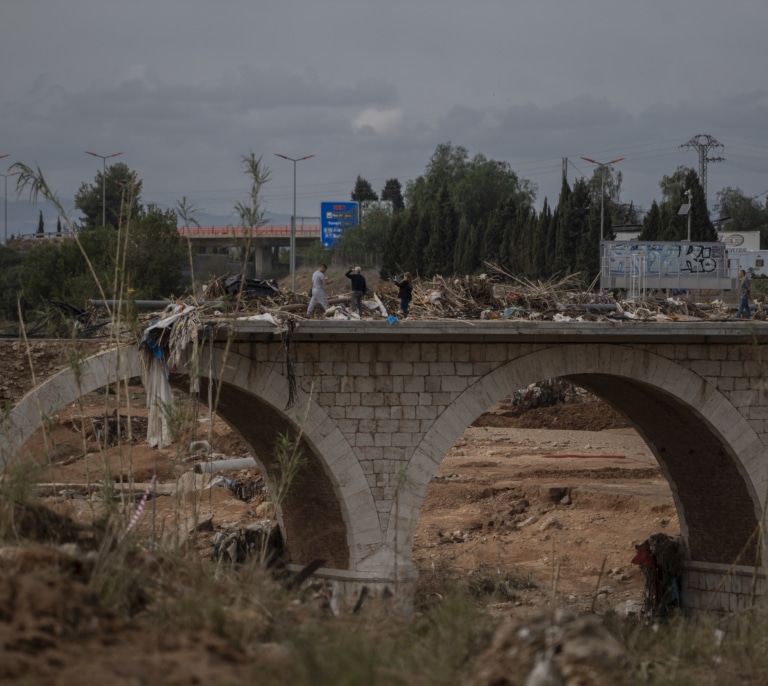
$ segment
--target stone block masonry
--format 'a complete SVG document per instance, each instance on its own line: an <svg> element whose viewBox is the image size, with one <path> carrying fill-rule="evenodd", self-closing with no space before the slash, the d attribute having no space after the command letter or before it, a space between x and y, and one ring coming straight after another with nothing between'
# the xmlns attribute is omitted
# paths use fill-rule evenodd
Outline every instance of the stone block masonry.
<svg viewBox="0 0 768 686"><path fill-rule="evenodd" d="M222 390L219 414L242 436L263 466L269 467L278 434L298 434L308 464L282 509L281 521L292 562L301 565L320 555L327 560L323 574L347 583L407 582L413 579L412 544L420 508L434 472L457 438L485 409L531 383L562 376L607 401L637 427L655 454L671 486L688 554L683 596L687 608L737 610L765 595L765 565L757 532L768 530L763 520L768 490L768 365L765 361L768 325L761 323L577 323L405 321L392 326L380 321L346 322L314 320L301 323L294 333L291 348L299 401L287 410L289 392L284 349L270 324L252 322L239 326L225 359L226 331L216 344L218 383ZM88 390L62 372L17 405L4 421L0 457L4 464L41 422L39 406L52 413L57 402L108 383L115 364L110 352L86 362L80 378L87 380ZM138 363L135 355L118 373L135 375Z"/></svg>

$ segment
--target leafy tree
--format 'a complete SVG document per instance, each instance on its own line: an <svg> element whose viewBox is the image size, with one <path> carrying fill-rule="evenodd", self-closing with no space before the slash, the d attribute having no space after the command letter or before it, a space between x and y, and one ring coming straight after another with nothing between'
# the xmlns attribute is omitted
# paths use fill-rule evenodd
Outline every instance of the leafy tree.
<svg viewBox="0 0 768 686"><path fill-rule="evenodd" d="M514 213L514 207L510 208L508 198L503 204L490 212L486 222L486 229L483 235L481 249L481 262L491 262L504 264L511 269L509 262L509 251L505 239L505 227ZM475 265L473 269L477 269L482 265Z"/></svg>
<svg viewBox="0 0 768 686"><path fill-rule="evenodd" d="M499 260L500 256L508 256L509 240L504 237L516 232L518 238L523 235L513 223L528 217L535 195L535 189L529 182L520 180L507 163L490 160L480 154L471 159L466 148L445 143L437 146L423 175L408 183L405 192L405 211L395 216L406 215L392 226L398 233L396 240L389 243L397 252L397 257L388 255L385 263L397 262L402 269L426 275L438 272L450 273L459 269L465 274L483 270L483 259ZM511 216L493 215L504 201L509 201Z"/></svg>
<svg viewBox="0 0 768 686"><path fill-rule="evenodd" d="M567 273L571 271L570 267L572 255L572 250L576 243L575 237L568 220L571 189L566 178L563 178L556 216L554 251L550 255L551 273Z"/></svg>
<svg viewBox="0 0 768 686"><path fill-rule="evenodd" d="M180 294L182 267L184 256L184 244L177 230L177 214L172 210L162 210L153 204L149 204L132 219L126 242L126 258L125 263L126 281L134 290L135 298L157 299Z"/></svg>
<svg viewBox="0 0 768 686"><path fill-rule="evenodd" d="M37 234L40 235L44 234L45 230L44 221L42 210L40 210L39 213L39 217L37 230Z"/></svg>
<svg viewBox="0 0 768 686"><path fill-rule="evenodd" d="M61 217L57 215L57 226L56 231L58 235L62 235L62 230Z"/></svg>
<svg viewBox="0 0 768 686"><path fill-rule="evenodd" d="M41 242L32 248L21 266L19 277L20 287L27 307L40 308L50 301L65 301L82 308L87 299L101 296L93 277L94 272L102 285L110 284L114 274L114 261L110 258L115 254L116 234L111 228L95 227L84 227L77 237L82 249L73 241L66 241L60 244ZM86 255L92 264L90 269L86 262Z"/></svg>
<svg viewBox="0 0 768 686"><path fill-rule="evenodd" d="M454 250L453 262L456 272L463 274L467 274L472 273L480 262L478 238L481 232L474 226L470 224L466 217L462 217L459 221L459 225L456 243Z"/></svg>
<svg viewBox="0 0 768 686"><path fill-rule="evenodd" d="M121 230L115 231L111 225L85 224L68 240L55 244L44 242L34 246L19 268L19 284L26 308L44 306L46 301L61 300L82 307L87 299L96 297L117 298L124 296L130 286L137 297L155 298L169 296L178 291L181 268L181 243L178 235L176 214L172 211L162 211L152 205L145 208L135 203L134 189L142 186L132 173L127 191L129 199L123 206L126 216L118 216L116 224ZM35 169L21 163L12 165L20 174L16 189L20 193L27 189L33 202L41 194L55 206L68 225L72 226L55 193L50 189L39 167ZM133 206L139 207L132 213Z"/></svg>
<svg viewBox="0 0 768 686"><path fill-rule="evenodd" d="M360 214L359 222L354 226L343 229L333 248L337 249L346 263L354 262L365 265L373 265L378 263L386 249L392 221L392 213L387 208L374 203L364 209Z"/></svg>
<svg viewBox="0 0 768 686"><path fill-rule="evenodd" d="M431 224L428 240L425 250L423 270L425 276L436 274L450 275L454 270L454 253L458 232L458 221L447 183L444 183L441 187L430 214Z"/></svg>
<svg viewBox="0 0 768 686"><path fill-rule="evenodd" d="M661 209L656 200L654 200L649 211L644 218L642 228L640 233L638 239L642 241L656 241L661 240L662 228L662 224Z"/></svg>
<svg viewBox="0 0 768 686"><path fill-rule="evenodd" d="M379 198L378 194L374 191L369 181L358 175L354 189L351 195L351 200L361 203L364 201L373 200L378 200Z"/></svg>
<svg viewBox="0 0 768 686"><path fill-rule="evenodd" d="M768 206L761 205L756 199L745 195L740 188L726 187L717 193L714 208L721 217L730 217L730 221L725 230L734 231L761 231L761 245L768 245Z"/></svg>
<svg viewBox="0 0 768 686"><path fill-rule="evenodd" d="M13 321L18 318L17 300L20 296L19 275L23 259L21 254L17 251L0 245L0 318Z"/></svg>
<svg viewBox="0 0 768 686"><path fill-rule="evenodd" d="M535 232L535 211L526 204L520 205L518 197L510 196L501 203L498 209L498 214L502 222L503 232L499 255L512 273L530 276L533 270L533 243Z"/></svg>
<svg viewBox="0 0 768 686"><path fill-rule="evenodd" d="M600 208L593 205L588 183L583 179L576 181L569 199L568 217L575 240L573 260L569 268L574 272L581 273L586 282L591 282L597 275L599 268L600 222Z"/></svg>
<svg viewBox="0 0 768 686"><path fill-rule="evenodd" d="M104 206L107 224L115 228L119 228L119 222L139 211L142 188L142 182L136 180L135 173L130 170L126 164L119 162L106 168L106 177L101 170L96 175L95 182L91 185L83 183L75 196L75 206L84 216L82 226L100 226L102 222L102 210ZM107 182L102 185L104 178Z"/></svg>
<svg viewBox="0 0 768 686"><path fill-rule="evenodd" d="M386 279L392 276L397 272L402 270L401 266L405 260L405 252L410 230L413 225L415 210L407 208L403 211L395 214L392 219L390 230L385 242L385 249L382 258L381 277Z"/></svg>
<svg viewBox="0 0 768 686"><path fill-rule="evenodd" d="M535 232L533 241L532 256L532 272L528 275L532 278L547 278L551 273L549 268L550 258L553 254L553 246L555 241L554 234L554 226L553 215L547 199L545 197L542 209L537 219L533 218L535 225Z"/></svg>
<svg viewBox="0 0 768 686"><path fill-rule="evenodd" d="M671 175L663 177L659 184L662 191L662 201L660 205L662 221L660 240L673 241L687 240L688 234L688 217L678 213L681 206L689 202L686 191L690 191L690 206L691 240L696 241L712 242L717 240L717 234L710 219L703 190L696 172L692 169L681 166Z"/></svg>
<svg viewBox="0 0 768 686"><path fill-rule="evenodd" d="M45 242L34 246L21 266L19 280L26 304L36 309L51 301L63 301L82 308L88 299L99 298L102 292L109 298L119 298L130 288L135 298L154 299L168 297L179 293L183 258L183 245L176 227L176 214L171 210L163 211L150 204L127 222L123 230L123 245L118 248L118 235L112 228L86 226L78 232L77 241L69 240L57 244ZM125 261L120 258L121 250L125 250Z"/></svg>
<svg viewBox="0 0 768 686"><path fill-rule="evenodd" d="M405 204L400 183L397 178L393 178L387 180L384 188L381 193L381 200L392 202L393 211L398 212L405 208Z"/></svg>

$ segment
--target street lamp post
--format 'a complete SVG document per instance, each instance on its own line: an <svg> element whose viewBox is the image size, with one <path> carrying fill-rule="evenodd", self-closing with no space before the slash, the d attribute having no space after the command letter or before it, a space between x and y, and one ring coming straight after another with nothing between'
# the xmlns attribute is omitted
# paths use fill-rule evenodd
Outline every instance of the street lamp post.
<svg viewBox="0 0 768 686"><path fill-rule="evenodd" d="M295 243L296 225L296 166L298 161L309 159L315 156L314 154L305 156L298 158L292 158L282 154L274 153L278 157L285 159L293 163L293 212L291 222L290 245L290 260L291 286L292 292L296 292L295 273L295 257L296 247Z"/></svg>
<svg viewBox="0 0 768 686"><path fill-rule="evenodd" d="M102 197L102 227L106 226L105 216L106 204L106 159L118 156L123 154L123 152L117 152L106 156L88 151L84 151L85 153L95 157L101 158L103 160Z"/></svg>
<svg viewBox="0 0 768 686"><path fill-rule="evenodd" d="M609 162L603 163L598 162L590 158L584 157L580 158L598 166L601 171L601 209L600 232L600 240L603 241L604 235L604 168L625 159L624 157L617 158Z"/></svg>

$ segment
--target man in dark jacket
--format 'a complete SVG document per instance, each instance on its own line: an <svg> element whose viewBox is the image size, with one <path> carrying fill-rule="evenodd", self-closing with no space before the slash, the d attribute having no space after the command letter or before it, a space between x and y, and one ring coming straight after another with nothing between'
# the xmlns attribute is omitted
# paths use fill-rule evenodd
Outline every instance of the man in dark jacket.
<svg viewBox="0 0 768 686"><path fill-rule="evenodd" d="M410 272L405 272L401 281L394 280L395 285L398 287L398 296L400 303L400 310L404 319L408 317L409 309L409 305L412 299L412 277Z"/></svg>
<svg viewBox="0 0 768 686"><path fill-rule="evenodd" d="M351 280L351 310L358 312L361 318L363 314L362 309L362 297L367 291L366 279L361 275L361 267L357 266L347 271L345 276Z"/></svg>

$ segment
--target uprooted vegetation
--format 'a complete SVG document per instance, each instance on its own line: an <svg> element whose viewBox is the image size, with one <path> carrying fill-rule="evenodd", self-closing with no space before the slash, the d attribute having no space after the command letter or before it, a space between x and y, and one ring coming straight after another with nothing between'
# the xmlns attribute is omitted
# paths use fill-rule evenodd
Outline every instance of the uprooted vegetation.
<svg viewBox="0 0 768 686"><path fill-rule="evenodd" d="M564 322L725 321L733 318L735 307L721 299L700 302L687 295L669 297L663 292L649 291L635 298L621 298L618 292L585 290L578 273L538 282L508 274L500 266L490 265L489 273L475 276L458 275L414 280L412 301L409 308L409 320L553 321ZM296 320L320 317L337 320L357 320L361 317L349 307L350 295L347 289L336 286L329 291L329 308L323 315L319 309L310 316L305 312L310 299L306 293L277 288L274 282L242 279L240 275L216 278L203 285L197 294L170 300L165 315L184 307L195 308L197 319L220 327L235 320L252 317L283 324L289 318ZM96 338L112 335L131 336L141 332L159 313L143 314L135 312L115 323L114 314L100 300L90 300L83 309L75 310L74 329L78 336ZM379 279L363 299L364 312L363 319L386 320L391 324L402 318L394 282ZM52 312L35 322L37 335L48 330ZM765 319L765 311L758 305L753 312L753 319ZM257 281L263 285L247 288L248 281ZM243 288L233 290L232 279ZM71 317L73 309L69 308L65 314Z"/></svg>

